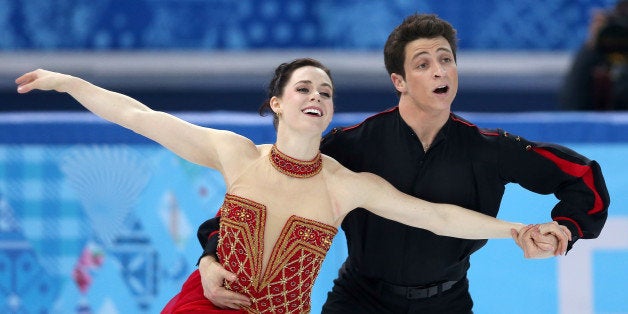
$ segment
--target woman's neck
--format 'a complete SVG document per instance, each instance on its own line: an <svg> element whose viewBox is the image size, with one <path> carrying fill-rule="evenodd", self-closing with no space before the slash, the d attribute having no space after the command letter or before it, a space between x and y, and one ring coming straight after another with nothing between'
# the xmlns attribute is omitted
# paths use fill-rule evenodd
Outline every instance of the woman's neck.
<svg viewBox="0 0 628 314"><path fill-rule="evenodd" d="M293 158L301 160L310 160L316 157L316 155L320 152L320 148L321 136L311 137L298 137L294 136L290 137L286 136L282 136L281 133L278 133L277 138L275 144L278 150L287 155Z"/></svg>

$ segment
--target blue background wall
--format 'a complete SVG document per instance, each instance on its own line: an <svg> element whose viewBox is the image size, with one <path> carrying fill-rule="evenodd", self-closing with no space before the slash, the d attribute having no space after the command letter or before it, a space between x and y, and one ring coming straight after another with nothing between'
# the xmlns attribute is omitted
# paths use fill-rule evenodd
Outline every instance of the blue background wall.
<svg viewBox="0 0 628 314"><path fill-rule="evenodd" d="M467 50L516 50L520 49L547 50L576 49L586 34L589 12L592 7L608 7L615 2L611 0L556 0L539 2L534 0L510 1L484 0L468 1L340 0L267 0L263 1L247 0L234 1L226 0L103 0L99 1L79 0L1 0L0 7L0 48L8 50L25 49L57 50L62 49L216 49L239 50L288 48L366 50L381 50L388 34L404 16L415 11L436 13L449 21L460 30L460 48Z"/></svg>
<svg viewBox="0 0 628 314"><path fill-rule="evenodd" d="M224 196L224 185L218 173L188 163L162 148L120 127L101 121L86 113L0 114L0 313L87 313L156 313L179 289L184 279L193 269L200 251L194 232L199 223L214 215ZM566 113L490 114L468 113L462 115L484 127L501 126L512 133L536 140L562 143L598 161L602 166L612 200L607 228L597 240L580 241L567 257L543 260L526 260L511 240L493 240L472 258L471 285L477 313L628 313L628 274L624 265L628 260L628 185L624 160L628 152L628 114L574 114ZM198 124L236 131L259 143L274 142L274 131L269 120L250 114L222 113L194 114L179 113L182 118ZM499 218L527 223L548 221L550 209L557 200L552 196L534 195L516 186L508 186ZM339 233L330 251L313 293L313 312L317 313L346 254L344 235ZM366 114L339 114L335 119L336 125L349 125L363 119Z"/></svg>

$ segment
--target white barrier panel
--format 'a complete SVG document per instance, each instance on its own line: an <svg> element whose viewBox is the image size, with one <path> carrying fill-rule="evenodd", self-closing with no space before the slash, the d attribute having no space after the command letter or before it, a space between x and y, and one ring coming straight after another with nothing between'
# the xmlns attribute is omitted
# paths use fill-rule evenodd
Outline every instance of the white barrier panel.
<svg viewBox="0 0 628 314"><path fill-rule="evenodd" d="M584 314L595 313L594 282L594 256L596 252L605 251L621 251L628 252L628 216L624 217L615 217L611 216L608 220L600 236L595 241L581 241L570 253L568 258L560 259L558 264L559 298L559 313L563 314L580 313ZM604 286L599 289L617 290L628 300L628 292L625 286L614 287L610 286ZM623 263L618 263L618 266L628 267L625 263L628 261L623 261ZM613 269L605 269L604 272L613 272Z"/></svg>

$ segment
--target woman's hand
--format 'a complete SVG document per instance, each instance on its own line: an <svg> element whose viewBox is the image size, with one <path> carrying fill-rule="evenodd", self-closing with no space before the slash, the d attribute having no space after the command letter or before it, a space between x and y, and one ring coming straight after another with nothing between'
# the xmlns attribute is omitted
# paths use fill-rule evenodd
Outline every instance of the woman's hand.
<svg viewBox="0 0 628 314"><path fill-rule="evenodd" d="M66 82L72 77L68 75L39 69L26 73L15 80L15 83L18 84L17 91L19 93L27 93L35 89L44 90L55 90L60 92L64 92L63 87Z"/></svg>

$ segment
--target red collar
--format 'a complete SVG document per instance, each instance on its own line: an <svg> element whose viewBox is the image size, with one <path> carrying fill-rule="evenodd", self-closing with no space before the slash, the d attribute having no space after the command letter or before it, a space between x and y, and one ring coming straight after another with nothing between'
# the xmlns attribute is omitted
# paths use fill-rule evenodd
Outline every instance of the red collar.
<svg viewBox="0 0 628 314"><path fill-rule="evenodd" d="M304 161L293 158L283 153L277 149L276 145L273 145L269 156L272 165L280 172L288 176L298 178L309 178L319 173L322 168L322 160L320 151L311 161Z"/></svg>

